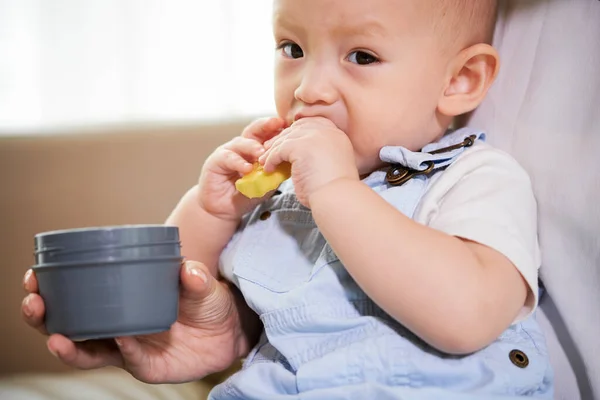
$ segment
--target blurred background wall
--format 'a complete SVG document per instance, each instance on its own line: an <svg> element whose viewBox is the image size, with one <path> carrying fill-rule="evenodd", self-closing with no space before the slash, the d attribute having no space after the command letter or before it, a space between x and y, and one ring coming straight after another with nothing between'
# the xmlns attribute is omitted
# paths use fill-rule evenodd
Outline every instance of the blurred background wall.
<svg viewBox="0 0 600 400"><path fill-rule="evenodd" d="M272 61L275 47L271 30L271 0L0 0L0 131L5 133L57 129L67 126L80 126L112 124L179 122L195 122L210 119L227 119L233 116L261 115L272 111Z"/></svg>
<svg viewBox="0 0 600 400"><path fill-rule="evenodd" d="M272 89L272 64L274 49L270 23L271 0L0 0L0 273L0 375L31 371L56 371L66 369L46 351L44 336L25 326L20 317L20 306L24 293L21 287L22 274L33 264L33 235L42 231L88 226L163 222L182 194L196 182L204 159L215 147L237 134L252 117L273 114Z"/></svg>

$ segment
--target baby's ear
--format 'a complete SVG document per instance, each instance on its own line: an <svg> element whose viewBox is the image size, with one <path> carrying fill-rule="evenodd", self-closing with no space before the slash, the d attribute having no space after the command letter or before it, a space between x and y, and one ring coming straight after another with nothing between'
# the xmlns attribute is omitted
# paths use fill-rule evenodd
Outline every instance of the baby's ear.
<svg viewBox="0 0 600 400"><path fill-rule="evenodd" d="M448 69L445 89L438 103L438 110L441 114L452 117L464 114L473 110L482 102L498 73L499 67L499 55L492 46L485 44L476 44L462 51L451 60Z"/></svg>

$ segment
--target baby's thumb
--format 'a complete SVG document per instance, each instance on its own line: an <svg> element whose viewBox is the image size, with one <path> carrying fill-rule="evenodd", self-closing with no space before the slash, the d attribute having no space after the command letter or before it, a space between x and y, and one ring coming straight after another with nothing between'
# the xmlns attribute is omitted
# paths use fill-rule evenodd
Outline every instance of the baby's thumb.
<svg viewBox="0 0 600 400"><path fill-rule="evenodd" d="M202 328L210 328L210 324L218 324L223 322L229 315L232 309L232 299L229 292L224 285L217 281L203 264L193 261L187 261L181 271L181 277L182 285L179 308L179 321L184 324L195 327Z"/></svg>

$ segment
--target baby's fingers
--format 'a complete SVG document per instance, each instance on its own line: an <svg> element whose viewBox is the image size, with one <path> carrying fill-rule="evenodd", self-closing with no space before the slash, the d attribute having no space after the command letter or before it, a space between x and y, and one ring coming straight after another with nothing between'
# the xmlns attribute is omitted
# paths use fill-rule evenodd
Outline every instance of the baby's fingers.
<svg viewBox="0 0 600 400"><path fill-rule="evenodd" d="M249 162L244 158L237 153L233 151L229 150L223 150L222 154L220 154L218 163L216 165L216 172L229 176L240 175L244 175L250 172L253 168L253 164Z"/></svg>
<svg viewBox="0 0 600 400"><path fill-rule="evenodd" d="M270 150L262 156L260 162L263 163L264 171L270 173L274 171L278 165L279 165L283 162L289 162L289 141L287 143L275 146Z"/></svg>
<svg viewBox="0 0 600 400"><path fill-rule="evenodd" d="M95 340L76 343L61 335L53 335L48 339L47 346L49 351L67 365L80 369L93 369L108 366L123 367L123 358L113 340Z"/></svg>
<svg viewBox="0 0 600 400"><path fill-rule="evenodd" d="M284 139L285 141L289 135L295 132L297 133L297 131L291 126L284 129L276 135L271 138L264 143L264 147L267 151L281 143Z"/></svg>
<svg viewBox="0 0 600 400"><path fill-rule="evenodd" d="M253 168L253 164L264 151L263 145L254 140L238 137L222 146L216 155L216 161L214 164L217 169L217 173L228 175L244 175L250 172Z"/></svg>
<svg viewBox="0 0 600 400"><path fill-rule="evenodd" d="M256 140L262 143L278 134L282 130L286 127L286 122L282 119L278 117L266 117L254 121L244 129L241 136L247 138Z"/></svg>
<svg viewBox="0 0 600 400"><path fill-rule="evenodd" d="M47 334L44 322L45 306L42 298L38 294L34 293L31 293L25 297L22 303L21 310L23 318L27 324L43 333L43 334Z"/></svg>
<svg viewBox="0 0 600 400"><path fill-rule="evenodd" d="M248 161L253 162L257 160L259 156L264 153L264 149L263 145L256 140L242 137L237 137L232 140L224 145L223 144L223 149L232 151L238 154Z"/></svg>

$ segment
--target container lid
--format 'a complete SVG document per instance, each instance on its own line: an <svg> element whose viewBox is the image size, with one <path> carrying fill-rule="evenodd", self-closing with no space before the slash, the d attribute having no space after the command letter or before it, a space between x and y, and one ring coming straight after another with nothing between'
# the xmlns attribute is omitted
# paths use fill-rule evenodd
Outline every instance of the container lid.
<svg viewBox="0 0 600 400"><path fill-rule="evenodd" d="M174 226L160 225L123 225L121 226L115 226L80 228L45 232L37 234L34 239L36 253L50 251L55 252L86 249L92 249L115 245L144 245L179 242L179 232L178 227Z"/></svg>

